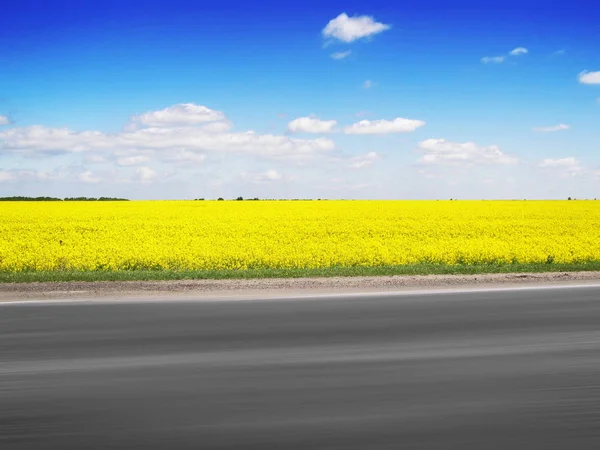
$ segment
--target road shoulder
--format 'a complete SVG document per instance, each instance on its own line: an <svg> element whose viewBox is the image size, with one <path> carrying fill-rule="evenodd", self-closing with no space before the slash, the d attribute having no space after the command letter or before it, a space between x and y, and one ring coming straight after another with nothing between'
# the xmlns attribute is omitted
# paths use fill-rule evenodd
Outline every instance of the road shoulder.
<svg viewBox="0 0 600 450"><path fill-rule="evenodd" d="M316 295L408 291L445 289L511 287L543 285L575 285L600 283L600 272L561 272L556 273L481 274L477 275L438 275L316 278L199 280L155 281L52 282L36 283L14 283L0 284L0 302L26 300L103 299L128 299L157 297L182 298L244 298L298 295Z"/></svg>

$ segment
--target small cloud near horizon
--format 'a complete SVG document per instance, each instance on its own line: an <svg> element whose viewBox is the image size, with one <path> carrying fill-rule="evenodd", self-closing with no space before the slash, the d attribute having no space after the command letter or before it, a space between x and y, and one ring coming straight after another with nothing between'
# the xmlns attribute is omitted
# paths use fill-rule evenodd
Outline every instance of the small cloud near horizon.
<svg viewBox="0 0 600 450"><path fill-rule="evenodd" d="M558 124L560 125L553 126L541 127L537 127L533 128L534 133L535 132L539 132L544 133L551 132L562 131L570 129L570 126L566 124Z"/></svg>

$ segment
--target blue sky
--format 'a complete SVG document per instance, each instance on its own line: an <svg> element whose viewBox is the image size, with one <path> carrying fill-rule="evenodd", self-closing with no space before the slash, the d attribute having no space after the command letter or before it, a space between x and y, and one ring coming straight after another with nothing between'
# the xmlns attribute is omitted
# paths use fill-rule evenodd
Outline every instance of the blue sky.
<svg viewBox="0 0 600 450"><path fill-rule="evenodd" d="M560 8L531 1L479 2L304 2L288 6L276 1L253 4L223 1L211 3L174 1L164 2L122 2L20 1L3 8L0 20L0 195L114 195L132 198L260 197L321 198L600 198L600 6L574 1Z"/></svg>

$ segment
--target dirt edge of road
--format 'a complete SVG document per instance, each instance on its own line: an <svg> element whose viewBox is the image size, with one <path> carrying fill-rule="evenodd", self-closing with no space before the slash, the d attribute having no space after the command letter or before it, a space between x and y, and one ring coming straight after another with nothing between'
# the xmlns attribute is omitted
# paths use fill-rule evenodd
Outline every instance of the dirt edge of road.
<svg viewBox="0 0 600 450"><path fill-rule="evenodd" d="M438 275L314 278L201 280L152 281L52 282L18 283L0 284L0 301L8 301L34 299L68 299L72 298L101 297L111 298L178 294L200 296L275 294L282 293L339 293L389 291L408 289L427 289L459 287L470 287L543 284L600 282L600 272L561 272L555 273L482 274L476 275Z"/></svg>

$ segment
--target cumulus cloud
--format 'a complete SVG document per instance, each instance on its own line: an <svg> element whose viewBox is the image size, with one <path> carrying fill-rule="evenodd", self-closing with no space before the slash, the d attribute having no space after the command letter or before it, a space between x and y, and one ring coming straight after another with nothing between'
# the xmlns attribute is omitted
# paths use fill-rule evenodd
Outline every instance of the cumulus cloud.
<svg viewBox="0 0 600 450"><path fill-rule="evenodd" d="M367 15L350 17L346 13L342 13L330 21L322 31L323 36L327 38L333 38L347 43L383 32L391 28L391 26L375 21L373 17Z"/></svg>
<svg viewBox="0 0 600 450"><path fill-rule="evenodd" d="M528 49L523 47L517 47L510 52L510 55L515 56L525 55L525 54L529 53Z"/></svg>
<svg viewBox="0 0 600 450"><path fill-rule="evenodd" d="M555 126L541 127L537 127L533 128L534 133L535 132L540 132L544 133L551 132L562 131L570 129L570 126L565 124L560 124Z"/></svg>
<svg viewBox="0 0 600 450"><path fill-rule="evenodd" d="M0 115L0 126L9 125L11 123L8 117L4 115Z"/></svg>
<svg viewBox="0 0 600 450"><path fill-rule="evenodd" d="M335 179L330 179L326 185L319 186L319 188L324 188L328 190L333 192L340 193L340 198L348 198L347 196L348 192L354 192L366 190L372 188L377 187L377 184L373 183L358 182L348 181L342 178Z"/></svg>
<svg viewBox="0 0 600 450"><path fill-rule="evenodd" d="M385 120L376 120L372 121L368 120L362 120L349 126L344 129L344 133L349 134L380 134L399 133L412 132L425 125L425 121L401 118L397 118L391 121Z"/></svg>
<svg viewBox="0 0 600 450"><path fill-rule="evenodd" d="M0 153L17 153L31 155L50 155L83 152L89 152L97 156L103 153L116 153L122 157L135 156L140 153L156 152L169 154L179 149L184 149L190 152L212 152L233 153L275 159L306 159L331 151L335 148L334 142L327 138L301 139L280 135L260 134L253 131L239 132L217 132L213 130L208 131L201 126L167 126L133 129L115 134L109 134L96 131L87 131L79 132L64 128L50 128L42 126L21 127L0 131ZM324 128L330 127L325 120Z"/></svg>
<svg viewBox="0 0 600 450"><path fill-rule="evenodd" d="M149 159L147 156L139 155L135 156L122 157L117 159L117 164L121 166L131 166L141 164L148 161Z"/></svg>
<svg viewBox="0 0 600 450"><path fill-rule="evenodd" d="M153 180L157 176L157 172L149 167L144 166L137 169L136 168L136 173L138 176L140 181L144 182L148 182Z"/></svg>
<svg viewBox="0 0 600 450"><path fill-rule="evenodd" d="M27 153L69 153L82 152L94 148L110 148L111 144L111 136L95 131L76 132L65 128L49 128L37 125L27 127L13 128L0 132L0 152Z"/></svg>
<svg viewBox="0 0 600 450"><path fill-rule="evenodd" d="M372 165L375 161L379 159L379 155L375 152L370 152L365 154L350 158L350 162L348 167L354 169L359 169L368 167Z"/></svg>
<svg viewBox="0 0 600 450"><path fill-rule="evenodd" d="M497 64L502 63L506 60L504 56L499 56L491 57L487 56L482 58L481 57L481 62L485 64Z"/></svg>
<svg viewBox="0 0 600 450"><path fill-rule="evenodd" d="M151 127L162 127L185 126L204 124L210 122L215 122L226 121L225 113L208 108L208 107L191 103L173 105L162 110L148 112L133 117L131 122Z"/></svg>
<svg viewBox="0 0 600 450"><path fill-rule="evenodd" d="M284 179L283 175L275 170L269 170L265 172L246 172L242 174L242 178L246 181L250 182L254 184L261 184L273 182L278 181Z"/></svg>
<svg viewBox="0 0 600 450"><path fill-rule="evenodd" d="M225 121L214 122L205 124L201 126L201 130L206 132L213 133L223 133L229 131L232 127L231 121L223 120Z"/></svg>
<svg viewBox="0 0 600 450"><path fill-rule="evenodd" d="M540 168L551 171L558 174L558 176L567 178L574 177L588 177L597 178L600 172L593 171L585 169L577 158L573 157L566 157L564 158L547 158L542 160L538 165Z"/></svg>
<svg viewBox="0 0 600 450"><path fill-rule="evenodd" d="M98 183L102 181L102 179L100 176L94 175L91 171L87 170L79 174L77 178L80 181L86 183Z"/></svg>
<svg viewBox="0 0 600 450"><path fill-rule="evenodd" d="M289 123L287 127L288 131L295 133L295 132L318 133L328 133L332 132L337 124L337 120L321 120L315 117L302 117L294 120Z"/></svg>
<svg viewBox="0 0 600 450"><path fill-rule="evenodd" d="M0 182L2 182L11 181L15 179L15 175L14 173L10 171L0 170Z"/></svg>
<svg viewBox="0 0 600 450"><path fill-rule="evenodd" d="M168 162L183 163L199 163L204 162L206 158L205 154L195 152L187 150L180 150L172 155L168 155L163 159Z"/></svg>
<svg viewBox="0 0 600 450"><path fill-rule="evenodd" d="M336 60L340 60L343 59L347 57L351 54L351 50L346 50L348 51L339 52L335 52L330 55L331 58Z"/></svg>
<svg viewBox="0 0 600 450"><path fill-rule="evenodd" d="M583 84L600 84L600 71L594 72L584 71L579 74L579 82Z"/></svg>
<svg viewBox="0 0 600 450"><path fill-rule="evenodd" d="M473 142L459 143L447 141L443 139L429 139L419 143L419 150L425 154L418 161L424 164L449 164L458 165L497 164L513 164L519 161L516 158L508 155L501 151L498 146L479 146Z"/></svg>
<svg viewBox="0 0 600 450"><path fill-rule="evenodd" d="M49 170L35 170L31 169L23 170L18 170L0 171L0 182L5 181L18 183L51 182L94 184L105 183L117 184L126 183L146 183L157 178L159 174L155 171L147 167L141 167L134 170L130 168L113 168L97 171L93 171L78 164L56 167ZM171 172L164 172L159 175L166 177L173 174Z"/></svg>
<svg viewBox="0 0 600 450"><path fill-rule="evenodd" d="M59 169L50 171L40 170L33 170L29 169L25 170L16 170L0 171L0 182L5 181L43 181L64 179L67 175L67 171Z"/></svg>
<svg viewBox="0 0 600 450"><path fill-rule="evenodd" d="M576 158L572 157L568 157L564 158L560 158L556 159L548 158L541 161L538 167L545 168L571 168L580 166L580 162Z"/></svg>
<svg viewBox="0 0 600 450"><path fill-rule="evenodd" d="M98 164L107 162L107 158L105 156L97 154L87 154L85 157L85 161L88 163L94 164Z"/></svg>

